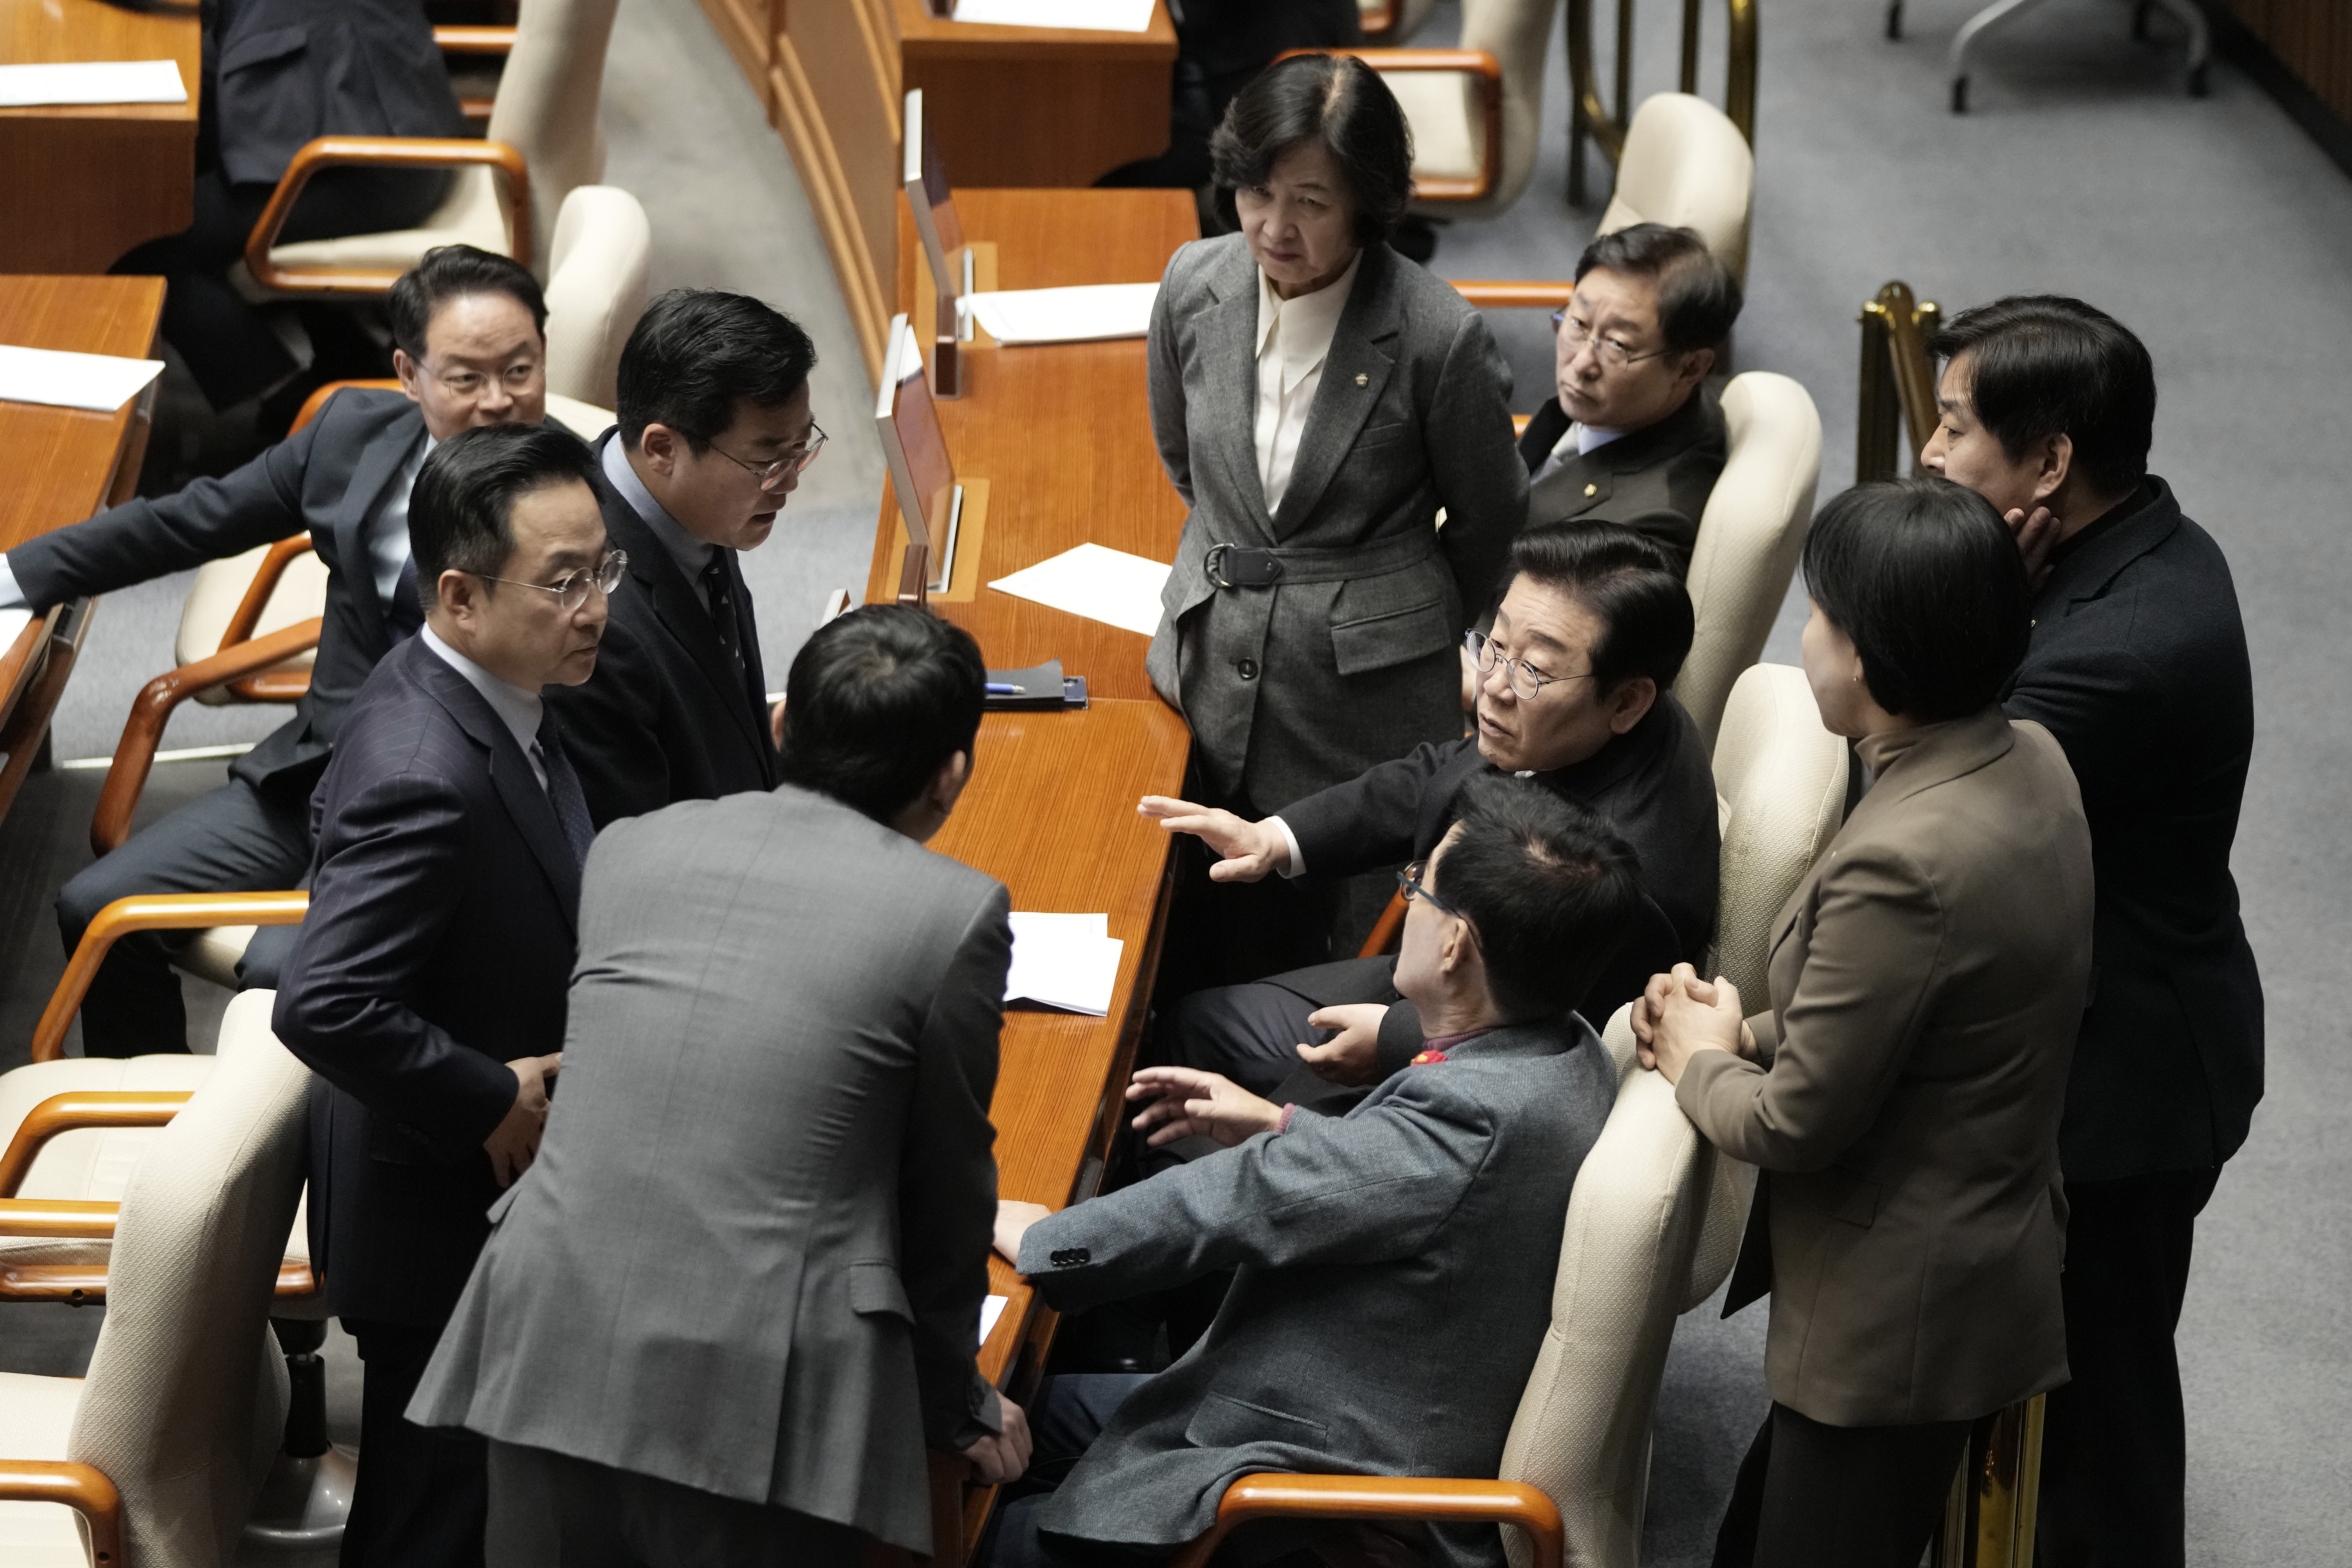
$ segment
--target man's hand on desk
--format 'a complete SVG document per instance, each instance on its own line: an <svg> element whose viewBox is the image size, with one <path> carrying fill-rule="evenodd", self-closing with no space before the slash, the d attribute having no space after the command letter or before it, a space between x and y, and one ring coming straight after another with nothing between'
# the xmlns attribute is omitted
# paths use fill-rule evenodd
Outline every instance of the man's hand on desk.
<svg viewBox="0 0 2352 1568"><path fill-rule="evenodd" d="M1022 1238L1030 1226L1054 1212L1043 1205L1000 1198L992 1239L993 1247L1006 1261L1017 1267Z"/></svg>
<svg viewBox="0 0 2352 1568"><path fill-rule="evenodd" d="M506 1064L518 1079L518 1089L514 1101L485 1142L496 1183L502 1189L511 1184L531 1163L540 1142L549 1107L548 1081L560 1070L562 1053L514 1059Z"/></svg>
<svg viewBox="0 0 2352 1568"><path fill-rule="evenodd" d="M1284 868L1288 859L1288 844L1280 828L1266 822L1248 823L1229 811L1212 809L1170 797L1147 795L1139 802L1139 814L1159 821L1166 831L1195 835L1221 858L1209 872L1213 880L1223 882L1253 882Z"/></svg>
<svg viewBox="0 0 2352 1568"><path fill-rule="evenodd" d="M1307 1020L1315 1027L1339 1030L1339 1035L1320 1047L1301 1043L1296 1047L1302 1061L1319 1077L1332 1083L1354 1086L1370 1084L1378 1079L1377 1040L1388 1006L1381 1004L1351 1004L1319 1008Z"/></svg>
<svg viewBox="0 0 2352 1568"><path fill-rule="evenodd" d="M1219 1075L1180 1067L1153 1067L1138 1070L1125 1093L1129 1102L1144 1102L1131 1125L1139 1131L1149 1131L1148 1144L1155 1147L1183 1137L1206 1134L1226 1148L1236 1145L1254 1134L1279 1130L1281 1109Z"/></svg>
<svg viewBox="0 0 2352 1568"><path fill-rule="evenodd" d="M1024 1473L1032 1453L1032 1440L1023 1407L999 1393L1002 1429L998 1434L983 1436L961 1451L972 1465L977 1481L989 1485L1003 1485L1017 1479Z"/></svg>

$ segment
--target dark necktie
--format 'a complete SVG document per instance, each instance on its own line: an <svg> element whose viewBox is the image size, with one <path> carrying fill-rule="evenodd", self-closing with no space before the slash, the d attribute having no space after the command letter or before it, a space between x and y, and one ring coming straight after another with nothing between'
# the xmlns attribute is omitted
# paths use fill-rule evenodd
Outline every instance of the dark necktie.
<svg viewBox="0 0 2352 1568"><path fill-rule="evenodd" d="M533 745L546 775L546 789L567 843L576 860L583 864L595 833L580 782L563 747L554 713L546 711Z"/></svg>
<svg viewBox="0 0 2352 1568"><path fill-rule="evenodd" d="M724 550L714 550L711 560L701 574L701 583L710 616L721 645L740 670L743 665L731 574L728 569L728 556Z"/></svg>
<svg viewBox="0 0 2352 1568"><path fill-rule="evenodd" d="M421 629L425 619L419 601L416 567L412 557L404 560L391 597L383 608L389 644L395 646Z"/></svg>

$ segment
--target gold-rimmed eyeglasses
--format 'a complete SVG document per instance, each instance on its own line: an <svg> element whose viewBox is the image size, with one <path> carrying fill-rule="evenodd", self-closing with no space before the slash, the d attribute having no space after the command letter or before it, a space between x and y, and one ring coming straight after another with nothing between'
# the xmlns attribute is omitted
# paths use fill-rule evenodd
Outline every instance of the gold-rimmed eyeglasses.
<svg viewBox="0 0 2352 1568"><path fill-rule="evenodd" d="M1465 633L1464 645L1480 673L1490 673L1499 665L1507 668L1507 683L1513 693L1523 700L1534 700L1544 686L1555 683L1591 679L1591 672L1564 677L1547 676L1523 659L1504 656L1495 640L1472 628Z"/></svg>
<svg viewBox="0 0 2352 1568"><path fill-rule="evenodd" d="M788 479L804 471L815 459L828 438L826 433L812 422L810 437L798 447L764 464L742 459L712 445L710 449L758 477L759 488L772 492Z"/></svg>
<svg viewBox="0 0 2352 1568"><path fill-rule="evenodd" d="M475 573L485 581L529 588L555 595L563 612L575 611L584 603L591 586L608 596L618 587L630 560L624 550L608 549L593 569L577 569L563 575L551 584L532 583Z"/></svg>

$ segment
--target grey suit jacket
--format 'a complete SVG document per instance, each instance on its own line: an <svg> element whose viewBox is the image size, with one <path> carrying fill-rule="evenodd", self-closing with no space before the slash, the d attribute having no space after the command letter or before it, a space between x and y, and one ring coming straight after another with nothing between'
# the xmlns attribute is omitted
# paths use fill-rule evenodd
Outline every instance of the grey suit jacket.
<svg viewBox="0 0 2352 1568"><path fill-rule="evenodd" d="M997 1426L997 1398L974 1366L996 1193L990 1103L1011 937L1003 887L825 797L789 786L671 806L604 829L585 869L563 1070L537 1162L491 1210L492 1232L408 1415L753 1502L775 1504L849 1525L919 1553L930 1549L924 1447L959 1446Z"/></svg>
<svg viewBox="0 0 2352 1568"><path fill-rule="evenodd" d="M1643 534L1664 551L1677 574L1687 575L1704 509L1727 458L1727 432L1714 395L1702 384L1676 411L1654 426L1620 437L1585 454L1570 454L1556 470L1530 481L1528 517L1528 526L1568 521L1618 522ZM1555 399L1537 413L1521 437L1519 450L1531 475L1540 468L1570 423Z"/></svg>
<svg viewBox="0 0 2352 1568"><path fill-rule="evenodd" d="M1267 1134L1039 1221L1024 1235L1019 1265L1064 1311L1176 1284L1217 1270L1239 1271L1214 1324L1184 1358L1131 1395L1046 1507L1040 1522L1050 1534L1164 1550L1207 1530L1226 1486L1250 1470L1493 1478L1548 1322L1563 1218L1574 1178L1612 1106L1617 1080L1607 1051L1579 1016L1563 1019L1496 1030L1391 1078L1345 1118L1299 1117L1287 1133ZM1437 1562L1499 1568L1505 1558L1493 1526L1441 1529L1425 1548Z"/></svg>
<svg viewBox="0 0 2352 1568"><path fill-rule="evenodd" d="M1150 328L1150 387L1156 440L1171 479L1190 507L1147 665L1157 690L1185 714L1206 780L1217 797L1263 814L1429 742L1460 733L1459 676L1454 647L1469 618L1482 612L1526 509L1526 473L1512 447L1508 371L1483 319L1452 288L1380 244L1367 249L1337 328L1279 511L1268 511L1254 450L1258 273L1239 234L1183 246L1170 261ZM1278 551L1284 573L1272 586L1219 588L1206 560L1217 544Z"/></svg>
<svg viewBox="0 0 2352 1568"><path fill-rule="evenodd" d="M1753 1224L1727 1298L1735 1310L1769 1279L1773 1298L1765 1370L1774 1399L1823 1423L1850 1427L1972 1419L2066 1380L2066 1342L2060 1294L2065 1219L2056 1137L2092 958L2093 877L2090 834L2067 757L2046 730L1993 710L1861 742L1876 780L1776 919L1769 972L1771 1005L1748 1020L1769 1070L1717 1050L1696 1055L1677 1084L1677 1103L1717 1148L1765 1169L1760 1227Z"/></svg>

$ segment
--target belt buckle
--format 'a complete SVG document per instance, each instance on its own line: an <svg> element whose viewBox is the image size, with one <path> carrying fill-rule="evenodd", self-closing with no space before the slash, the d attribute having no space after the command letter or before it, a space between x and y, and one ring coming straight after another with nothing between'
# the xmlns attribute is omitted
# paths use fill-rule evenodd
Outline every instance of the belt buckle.
<svg viewBox="0 0 2352 1568"><path fill-rule="evenodd" d="M1273 585L1282 574L1283 562L1270 551L1219 543L1212 546L1203 560L1203 573L1215 587L1224 589ZM1240 576L1229 576L1224 568L1229 560L1240 571Z"/></svg>

